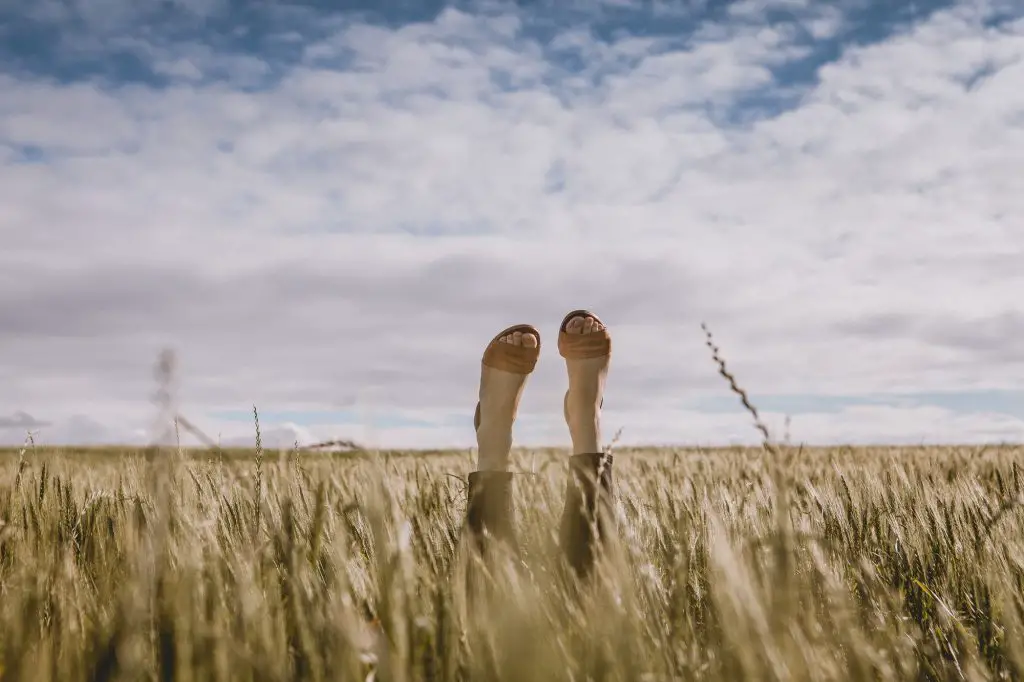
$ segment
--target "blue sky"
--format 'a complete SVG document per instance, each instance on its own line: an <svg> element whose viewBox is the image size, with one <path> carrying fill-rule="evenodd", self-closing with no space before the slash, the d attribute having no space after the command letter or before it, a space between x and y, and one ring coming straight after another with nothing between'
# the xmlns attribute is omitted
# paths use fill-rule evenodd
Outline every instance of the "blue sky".
<svg viewBox="0 0 1024 682"><path fill-rule="evenodd" d="M356 67L352 52L337 51L327 56L309 55L309 43L330 38L339 28L360 24L396 29L435 21L445 10L499 16L509 13L510 4L467 2L197 2L138 3L136 8L127 3L108 17L105 2L87 10L84 2L63 2L13 2L0 9L4 40L0 47L0 57L9 70L64 82L100 80L113 87L133 83L159 88L170 86L177 80L151 60L142 45L164 47L201 47L214 53L260 60L265 71L248 87L269 88L294 65L312 61L338 70ZM731 106L728 115L739 121L774 113L793 100L791 89L814 83L820 66L839 57L846 47L880 42L956 4L945 0L899 3L877 0L848 3L843 9L843 23L832 30L807 25L801 20L817 13L798 2L758 3L705 1L701 2L587 3L519 2L515 15L520 24L514 36L504 36L506 43L533 42L557 69L567 74L586 74L596 86L606 72L592 66L578 48L557 42L567 29L578 28L605 44L627 37L659 38L659 50L686 49L712 21L720 26L743 22L785 27L794 33L791 44L803 48L799 57L768 65L774 80ZM1010 5L987 16L986 23L996 27L1016 18ZM202 82L232 79L226 70L211 69L198 79ZM491 77L515 87L505 74L495 72ZM640 54L627 61L634 63L646 55Z"/></svg>
<svg viewBox="0 0 1024 682"><path fill-rule="evenodd" d="M706 320L737 374L777 432L788 414L794 438L815 442L1001 441L1024 435L1024 337L1022 195L1015 170L1024 164L1024 10L1014 2L757 2L283 3L218 0L16 0L0 7L0 318L0 441L17 442L32 425L53 441L142 441L153 428L151 361L164 345L180 352L179 408L210 433L251 441L250 405L259 404L267 434L284 442L349 437L385 445L467 445L481 348L493 332L519 320L540 324L549 350L562 312L583 305L597 310L617 335L605 420L629 442L753 442L758 436L714 372L698 326ZM525 445L565 441L558 405L564 381L556 353L546 351L524 401L516 438Z"/></svg>

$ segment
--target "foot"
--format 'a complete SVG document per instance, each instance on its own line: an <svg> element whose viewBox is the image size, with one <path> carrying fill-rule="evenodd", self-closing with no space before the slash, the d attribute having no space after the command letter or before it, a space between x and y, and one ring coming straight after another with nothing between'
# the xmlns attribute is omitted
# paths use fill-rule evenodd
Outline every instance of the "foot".
<svg viewBox="0 0 1024 682"><path fill-rule="evenodd" d="M537 330L527 325L520 325L504 331L487 346L482 363L476 422L478 449L478 471L506 471L508 464L508 458L512 443L512 429L521 395L527 379L535 364L539 353L540 339Z"/></svg>
<svg viewBox="0 0 1024 682"><path fill-rule="evenodd" d="M604 388L610 361L610 338L604 324L594 315L586 311L577 311L568 315L563 327L559 342L562 354L566 361L569 387L564 400L564 414L571 436L574 454L600 453L601 426L600 419Z"/></svg>

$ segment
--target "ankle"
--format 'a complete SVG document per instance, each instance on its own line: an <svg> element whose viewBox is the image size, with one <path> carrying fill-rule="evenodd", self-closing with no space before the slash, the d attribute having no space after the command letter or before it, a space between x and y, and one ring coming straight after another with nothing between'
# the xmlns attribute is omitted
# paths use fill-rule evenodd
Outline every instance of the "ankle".
<svg viewBox="0 0 1024 682"><path fill-rule="evenodd" d="M589 415L571 415L568 422L574 455L585 454L600 452L600 436L601 432L599 412Z"/></svg>
<svg viewBox="0 0 1024 682"><path fill-rule="evenodd" d="M476 470L480 472L508 472L510 455L509 451L505 449L497 449L479 448L478 453Z"/></svg>
<svg viewBox="0 0 1024 682"><path fill-rule="evenodd" d="M511 424L497 424L489 420L482 420L477 432L477 444L478 452L477 471L506 471L508 467L510 452L512 444Z"/></svg>

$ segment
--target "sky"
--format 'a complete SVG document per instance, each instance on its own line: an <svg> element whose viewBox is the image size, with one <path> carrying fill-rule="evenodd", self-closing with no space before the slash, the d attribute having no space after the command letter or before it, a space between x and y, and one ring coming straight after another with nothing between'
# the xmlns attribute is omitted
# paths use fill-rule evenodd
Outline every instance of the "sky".
<svg viewBox="0 0 1024 682"><path fill-rule="evenodd" d="M176 351L173 404L188 420L225 445L253 442L255 405L265 443L274 447L345 437L371 447L470 447L481 352L493 335L510 324L530 322L542 330L542 357L527 386L514 435L520 445L560 445L569 442L560 409L566 374L556 348L558 322L569 309L591 308L609 325L615 345L604 410L605 439L638 444L755 444L760 436L717 372L700 327L704 323L776 438L809 443L986 443L1024 439L1024 5L1010 1L921 2L772 0L499 2L151 0L6 0L0 4L0 443L20 444L30 431L39 443L147 443L161 431L153 367L162 348Z"/></svg>

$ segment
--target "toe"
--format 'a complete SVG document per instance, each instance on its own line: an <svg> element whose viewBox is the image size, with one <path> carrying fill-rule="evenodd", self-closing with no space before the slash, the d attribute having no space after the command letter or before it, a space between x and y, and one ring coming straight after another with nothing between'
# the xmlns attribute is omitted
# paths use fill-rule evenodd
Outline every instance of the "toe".
<svg viewBox="0 0 1024 682"><path fill-rule="evenodd" d="M533 326L522 324L509 327L503 331L499 332L485 348L482 359L482 364L486 367L518 375L528 375L534 370L540 347L540 335Z"/></svg>
<svg viewBox="0 0 1024 682"><path fill-rule="evenodd" d="M591 317L587 317L584 322L582 334L589 334L594 332L596 324L595 320Z"/></svg>
<svg viewBox="0 0 1024 682"><path fill-rule="evenodd" d="M578 316L572 318L569 322L566 327L566 332L573 334L578 334L582 333L582 330L584 321L583 317Z"/></svg>

